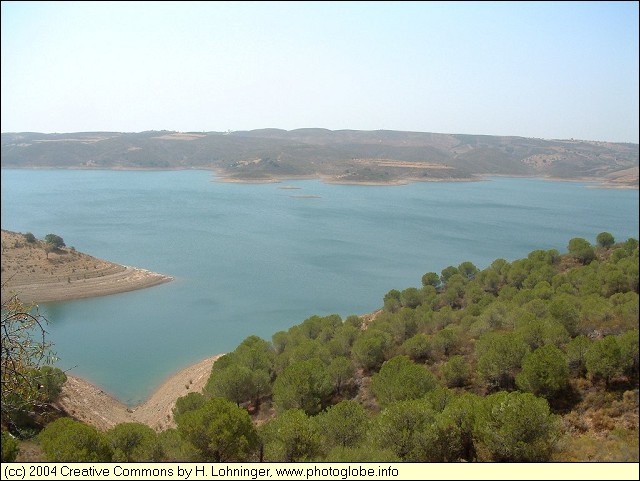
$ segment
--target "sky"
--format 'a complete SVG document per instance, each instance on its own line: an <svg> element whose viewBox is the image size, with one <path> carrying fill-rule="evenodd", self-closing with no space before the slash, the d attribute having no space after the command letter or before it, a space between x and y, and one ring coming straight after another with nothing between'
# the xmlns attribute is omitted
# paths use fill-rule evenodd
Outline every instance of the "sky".
<svg viewBox="0 0 640 481"><path fill-rule="evenodd" d="M394 130L592 140L639 143L639 2L64 2L1 2L1 132L63 132L97 131L139 132L149 130L198 131L317 128L367 130Z"/></svg>

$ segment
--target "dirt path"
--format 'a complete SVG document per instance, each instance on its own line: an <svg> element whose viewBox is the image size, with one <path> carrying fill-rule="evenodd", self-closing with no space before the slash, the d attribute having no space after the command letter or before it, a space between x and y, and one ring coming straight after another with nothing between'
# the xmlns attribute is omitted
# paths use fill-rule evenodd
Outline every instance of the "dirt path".
<svg viewBox="0 0 640 481"><path fill-rule="evenodd" d="M63 388L61 395L56 405L74 418L105 431L118 424L126 422L136 422L146 424L158 432L175 426L172 415L172 410L177 399L191 392L201 392L207 381L213 364L221 355L217 355L203 360L184 369L170 377L143 403L133 408L129 408L99 388L80 378L70 375Z"/></svg>

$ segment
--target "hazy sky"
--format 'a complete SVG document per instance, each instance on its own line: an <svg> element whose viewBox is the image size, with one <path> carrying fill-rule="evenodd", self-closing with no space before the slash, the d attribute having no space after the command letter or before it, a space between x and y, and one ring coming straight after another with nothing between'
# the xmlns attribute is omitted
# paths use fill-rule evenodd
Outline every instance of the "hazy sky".
<svg viewBox="0 0 640 481"><path fill-rule="evenodd" d="M639 14L637 2L388 2L2 2L1 11L1 132L143 131L147 130L212 131L315 127L366 130L380 129L639 142Z"/></svg>

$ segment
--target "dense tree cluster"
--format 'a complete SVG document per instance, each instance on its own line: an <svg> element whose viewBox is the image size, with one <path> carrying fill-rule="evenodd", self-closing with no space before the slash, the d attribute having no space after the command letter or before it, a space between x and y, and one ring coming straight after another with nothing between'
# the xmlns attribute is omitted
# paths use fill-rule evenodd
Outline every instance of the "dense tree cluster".
<svg viewBox="0 0 640 481"><path fill-rule="evenodd" d="M270 343L253 335L215 363L205 390L179 399L173 412L178 428L157 434L133 425L118 426L104 435L66 420L50 424L41 434L43 448L49 460L68 461L67 453L74 448L56 432L75 428L85 450L74 459L228 461L398 461L421 462L481 461L533 462L555 460L559 439L564 436L566 453L589 428L571 408L580 402L610 410L608 420L592 415L593 423L605 426L614 415L627 415L627 431L616 431L619 440L638 427L638 242L634 239L616 244L609 233L601 233L595 247L583 239L571 239L564 256L555 250L538 250L512 263L500 258L481 271L469 261L422 276L422 286L390 291L383 298L383 309L365 323L359 316L312 316L300 324L274 334Z"/></svg>

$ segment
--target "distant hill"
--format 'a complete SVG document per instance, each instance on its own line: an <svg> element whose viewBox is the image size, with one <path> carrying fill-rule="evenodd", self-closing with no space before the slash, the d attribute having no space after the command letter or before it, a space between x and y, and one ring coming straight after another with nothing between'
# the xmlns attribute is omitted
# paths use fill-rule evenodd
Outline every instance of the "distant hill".
<svg viewBox="0 0 640 481"><path fill-rule="evenodd" d="M246 181L267 181L288 178L321 178L329 182L358 183L394 183L401 182L474 180L484 175L530 176L562 179L597 181L609 186L638 188L639 158L639 144L575 140L546 140L533 138L412 132L381 130L373 131L310 129L284 130L274 129L227 132L195 132L149 131L137 133L95 132L48 134L26 132L1 134L1 168L143 169L213 169L229 180Z"/></svg>

